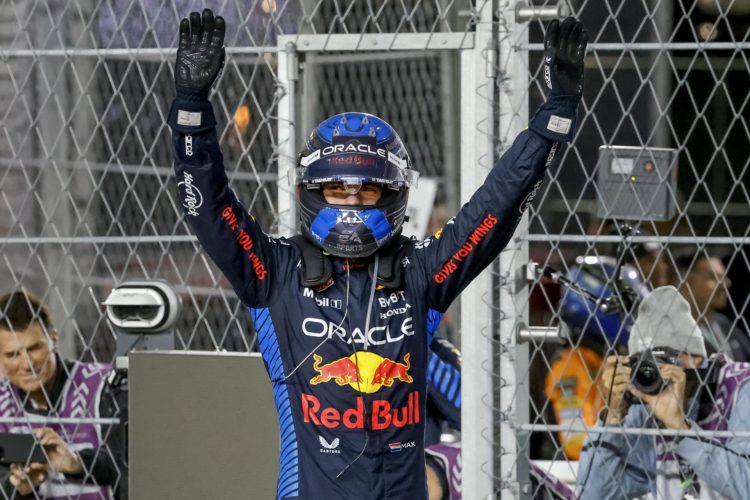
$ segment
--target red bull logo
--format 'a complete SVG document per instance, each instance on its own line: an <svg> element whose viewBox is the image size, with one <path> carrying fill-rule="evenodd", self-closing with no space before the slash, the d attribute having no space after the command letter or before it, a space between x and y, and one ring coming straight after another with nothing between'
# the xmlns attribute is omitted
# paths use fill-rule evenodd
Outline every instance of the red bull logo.
<svg viewBox="0 0 750 500"><path fill-rule="evenodd" d="M361 382L361 378L356 364L350 358L343 358L321 366L322 357L317 354L313 355L314 360L313 369L320 374L314 377L310 380L311 385L316 385L333 380L340 386L352 384Z"/></svg>
<svg viewBox="0 0 750 500"><path fill-rule="evenodd" d="M361 393L368 394L375 393L383 387L392 387L396 381L411 384L415 380L409 375L410 363L410 352L404 355L402 362L397 362L368 351L361 351L346 357L324 364L322 356L314 355L313 368L318 374L310 379L311 386L332 381L341 386L347 385ZM301 401L304 422L332 429L341 425L353 429L363 429L365 425L365 402L362 396L357 397L356 407L343 410L331 407L321 408L321 402L316 396L302 393ZM408 393L407 404L401 407L392 407L391 401L383 399L367 400L370 407L367 416L371 415L371 430L381 430L394 426L399 428L420 422L419 390Z"/></svg>
<svg viewBox="0 0 750 500"><path fill-rule="evenodd" d="M411 353L407 353L404 357L404 363L399 363L385 358L378 366L373 377L372 384L390 387L393 385L394 380L397 380L408 383L413 383L413 378L408 373L410 366L409 358Z"/></svg>
<svg viewBox="0 0 750 500"><path fill-rule="evenodd" d="M311 423L318 426L334 429L342 425L350 429L363 429L365 420L364 397L357 396L356 407L347 409L343 411L332 407L321 408L321 401L313 395L303 393L301 397L303 419L305 423ZM378 399L370 401L371 409L371 422L370 429L375 430L383 430L393 426L400 428L420 422L420 408L419 391L413 391L408 394L406 406L392 408L390 401Z"/></svg>
<svg viewBox="0 0 750 500"><path fill-rule="evenodd" d="M368 394L376 392L382 387L391 387L395 381L407 383L413 383L413 378L408 373L410 366L410 353L405 354L402 362L397 362L368 351L362 351L323 365L323 358L315 353L313 368L318 374L309 381L313 385L333 381L340 386L348 385L359 392Z"/></svg>

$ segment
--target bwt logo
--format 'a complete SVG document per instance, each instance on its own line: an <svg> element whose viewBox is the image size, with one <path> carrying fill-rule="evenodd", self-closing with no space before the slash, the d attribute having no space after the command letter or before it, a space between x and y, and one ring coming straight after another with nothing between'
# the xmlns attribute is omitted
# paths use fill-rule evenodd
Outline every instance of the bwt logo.
<svg viewBox="0 0 750 500"><path fill-rule="evenodd" d="M187 210L188 215L197 216L199 215L197 209L201 207L203 203L202 193L198 189L193 183L193 176L185 171L182 181L178 182L178 187L182 194L182 204Z"/></svg>
<svg viewBox="0 0 750 500"><path fill-rule="evenodd" d="M405 293L402 291L398 291L384 297L379 297L378 301L381 308L386 308L390 307L392 308L380 313L380 319L387 319L393 316L405 314L413 307L406 301ZM403 305L401 305L400 301L404 301Z"/></svg>
<svg viewBox="0 0 750 500"><path fill-rule="evenodd" d="M402 290L397 292L393 292L385 297L379 297L378 300L381 308L385 308L396 304L402 300L406 300L405 294Z"/></svg>

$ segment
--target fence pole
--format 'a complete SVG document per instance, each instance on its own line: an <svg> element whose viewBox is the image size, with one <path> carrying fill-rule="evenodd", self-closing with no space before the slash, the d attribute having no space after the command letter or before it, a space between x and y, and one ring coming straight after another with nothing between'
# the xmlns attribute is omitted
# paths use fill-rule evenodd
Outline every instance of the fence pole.
<svg viewBox="0 0 750 500"><path fill-rule="evenodd" d="M528 234L529 217L527 212L523 216L509 245L500 255L498 268L499 276L498 311L499 345L496 351L498 368L499 449L497 455L499 459L499 488L501 498L530 498L529 472L526 439L514 431L515 423L527 424L529 419L528 345L524 343L517 344L516 333L519 322L528 323L528 303L529 295L527 286L516 289L515 279L516 270L528 261L528 241L519 237ZM498 88L498 146L501 154L507 150L518 133L524 129L528 122L529 95L528 90L528 51L516 49L519 44L526 44L528 40L528 25L517 23L513 3L504 1L498 10L498 72L496 81Z"/></svg>
<svg viewBox="0 0 750 500"><path fill-rule="evenodd" d="M488 269L481 273L461 295L461 346L465 362L462 367L462 475L463 498L479 499L491 497L493 489L493 460L492 447L493 435L492 354L491 273ZM486 1L477 4L474 14L477 21L474 48L461 51L461 170L460 193L462 203L468 200L482 182L493 163L493 105L494 89L493 78L494 50L492 16L494 2Z"/></svg>

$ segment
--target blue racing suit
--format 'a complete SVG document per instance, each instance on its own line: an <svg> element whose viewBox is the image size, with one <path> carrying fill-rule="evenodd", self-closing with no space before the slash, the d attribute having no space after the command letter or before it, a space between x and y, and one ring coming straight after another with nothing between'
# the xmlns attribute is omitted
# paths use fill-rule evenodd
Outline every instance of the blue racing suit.
<svg viewBox="0 0 750 500"><path fill-rule="evenodd" d="M570 137L544 133L544 125L560 104L546 103L537 115L541 125L522 132L490 172L483 185L439 234L422 241L411 241L403 261L403 283L400 290L376 289L368 272L369 259L360 260L332 258L334 285L321 292L300 285L300 251L285 239L268 236L238 200L227 181L210 103L178 93L170 113L179 197L189 222L207 253L227 277L239 298L249 307L258 335L260 348L272 382L279 419L281 441L277 498L426 499L424 443L429 331L434 331L440 315L469 283L499 254L509 241L521 216L558 151L558 141ZM189 127L176 118L179 113L190 113Z"/></svg>

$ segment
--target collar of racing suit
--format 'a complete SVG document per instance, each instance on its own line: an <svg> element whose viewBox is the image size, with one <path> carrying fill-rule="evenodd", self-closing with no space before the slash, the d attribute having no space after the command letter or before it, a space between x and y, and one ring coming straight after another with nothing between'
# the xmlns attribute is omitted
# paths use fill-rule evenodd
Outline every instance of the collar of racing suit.
<svg viewBox="0 0 750 500"><path fill-rule="evenodd" d="M302 286L311 288L320 293L333 285L333 257L323 252L323 249L303 235L292 236L288 241L300 251L302 268L301 279ZM377 253L379 261L377 285L386 289L397 290L402 288L403 268L402 262L409 248L410 239L402 235L398 235L385 247ZM355 261L367 265L371 276L375 273L373 266L375 259L368 259ZM348 259L349 267L354 268L354 260Z"/></svg>

